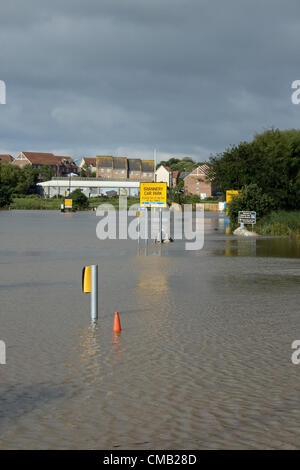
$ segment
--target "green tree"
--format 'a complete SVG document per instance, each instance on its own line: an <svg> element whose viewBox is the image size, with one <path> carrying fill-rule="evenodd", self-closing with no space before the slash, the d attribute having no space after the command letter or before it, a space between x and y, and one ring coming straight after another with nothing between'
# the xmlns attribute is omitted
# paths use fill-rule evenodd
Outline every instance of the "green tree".
<svg viewBox="0 0 300 470"><path fill-rule="evenodd" d="M0 205L1 207L6 206L11 202L13 195L25 195L32 194L36 192L37 172L31 165L27 165L21 169L19 166L4 162L0 164L0 190L1 194L0 198L1 200Z"/></svg>
<svg viewBox="0 0 300 470"><path fill-rule="evenodd" d="M89 205L89 202L87 197L82 193L80 189L76 189L71 193L70 197L72 200L72 205L73 210L84 210L88 209Z"/></svg>
<svg viewBox="0 0 300 470"><path fill-rule="evenodd" d="M37 192L37 188L36 184L38 179L38 170L34 168L30 165L27 165L20 169L18 181L14 188L13 193L18 195L22 195L33 194Z"/></svg>
<svg viewBox="0 0 300 470"><path fill-rule="evenodd" d="M255 184L251 184L244 187L239 195L233 198L229 205L229 214L232 227L237 224L239 211L255 211L257 219L258 220L273 210L275 206L274 200L268 195L264 193L262 189Z"/></svg>
<svg viewBox="0 0 300 470"><path fill-rule="evenodd" d="M0 207L6 207L12 201L12 197L13 191L18 182L19 178L20 170L17 166L6 163L0 163Z"/></svg>
<svg viewBox="0 0 300 470"><path fill-rule="evenodd" d="M278 129L270 129L260 134L256 134L251 142L241 142L238 146L233 146L227 149L222 153L210 158L211 167L210 172L210 178L214 179L214 184L225 194L226 190L231 189L235 189L239 190L248 185L255 184L266 194L273 199L276 209L296 209L300 204L300 131L294 129L282 131Z"/></svg>
<svg viewBox="0 0 300 470"><path fill-rule="evenodd" d="M39 173L41 177L41 181L47 181L51 180L55 173L53 168L49 165L41 165L40 170L39 168Z"/></svg>
<svg viewBox="0 0 300 470"><path fill-rule="evenodd" d="M157 168L162 165L169 167L172 171L186 172L190 172L195 168L200 165L204 163L200 162L195 162L192 158L188 157L183 157L185 158L180 159L173 157L166 161L162 161L157 164L156 167Z"/></svg>

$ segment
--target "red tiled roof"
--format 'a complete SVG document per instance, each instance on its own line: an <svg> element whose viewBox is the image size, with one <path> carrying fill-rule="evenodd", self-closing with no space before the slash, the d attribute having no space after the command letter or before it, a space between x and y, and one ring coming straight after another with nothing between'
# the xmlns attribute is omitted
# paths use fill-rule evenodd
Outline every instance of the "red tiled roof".
<svg viewBox="0 0 300 470"><path fill-rule="evenodd" d="M0 162L3 162L12 163L14 159L13 158L11 155L7 154L0 154Z"/></svg>
<svg viewBox="0 0 300 470"><path fill-rule="evenodd" d="M55 154L55 157L61 160L66 160L71 162L72 160L72 158L67 156L56 156Z"/></svg>
<svg viewBox="0 0 300 470"><path fill-rule="evenodd" d="M60 166L63 165L63 160L66 160L69 165L72 161L72 157L62 156L55 156L55 155L51 153L29 152L22 152L25 157L29 160L31 164L44 165L56 165Z"/></svg>
<svg viewBox="0 0 300 470"><path fill-rule="evenodd" d="M58 159L51 153L28 152L27 152L22 152L24 156L28 159L31 164L36 164L43 165L41 164L50 165L57 165L58 163Z"/></svg>

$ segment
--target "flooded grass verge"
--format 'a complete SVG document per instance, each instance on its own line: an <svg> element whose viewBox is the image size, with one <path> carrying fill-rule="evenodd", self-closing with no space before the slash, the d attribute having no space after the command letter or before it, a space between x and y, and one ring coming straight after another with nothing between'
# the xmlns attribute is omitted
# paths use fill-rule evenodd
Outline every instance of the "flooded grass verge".
<svg viewBox="0 0 300 470"><path fill-rule="evenodd" d="M291 212L285 211L280 211L276 212L273 212L261 219L256 226L256 232L262 235L281 236L290 236L295 237L300 239L300 211L295 211Z"/></svg>

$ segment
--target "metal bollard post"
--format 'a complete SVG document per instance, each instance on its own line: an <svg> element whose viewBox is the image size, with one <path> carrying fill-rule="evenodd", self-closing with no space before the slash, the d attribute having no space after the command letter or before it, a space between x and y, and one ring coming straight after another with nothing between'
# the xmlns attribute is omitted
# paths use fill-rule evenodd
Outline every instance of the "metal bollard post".
<svg viewBox="0 0 300 470"><path fill-rule="evenodd" d="M93 320L97 320L98 318L98 265L92 265L91 268L91 319Z"/></svg>
<svg viewBox="0 0 300 470"><path fill-rule="evenodd" d="M159 240L161 244L162 242L162 208L159 208Z"/></svg>

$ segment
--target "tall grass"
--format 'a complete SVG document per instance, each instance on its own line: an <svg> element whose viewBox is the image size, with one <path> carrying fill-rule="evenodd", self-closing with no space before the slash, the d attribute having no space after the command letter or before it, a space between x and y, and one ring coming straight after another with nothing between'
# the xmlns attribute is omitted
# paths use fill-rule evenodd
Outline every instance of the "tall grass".
<svg viewBox="0 0 300 470"><path fill-rule="evenodd" d="M15 197L9 207L12 210L60 210L61 205L65 199L61 198L42 198L38 196L29 196L25 197ZM97 198L89 198L89 209L96 207L101 204L106 203L112 204L117 211L119 208L119 197L101 197ZM132 197L128 197L127 202L129 208L133 204L139 203L139 199Z"/></svg>
<svg viewBox="0 0 300 470"><path fill-rule="evenodd" d="M256 226L256 231L262 235L285 236L295 236L300 237L300 211L289 212L287 211L280 211L276 212L272 212L268 215L264 217L260 220Z"/></svg>
<svg viewBox="0 0 300 470"><path fill-rule="evenodd" d="M14 198L12 203L10 205L10 209L21 210L59 210L62 201L59 199L43 199L39 197L34 198L30 197L25 198Z"/></svg>

